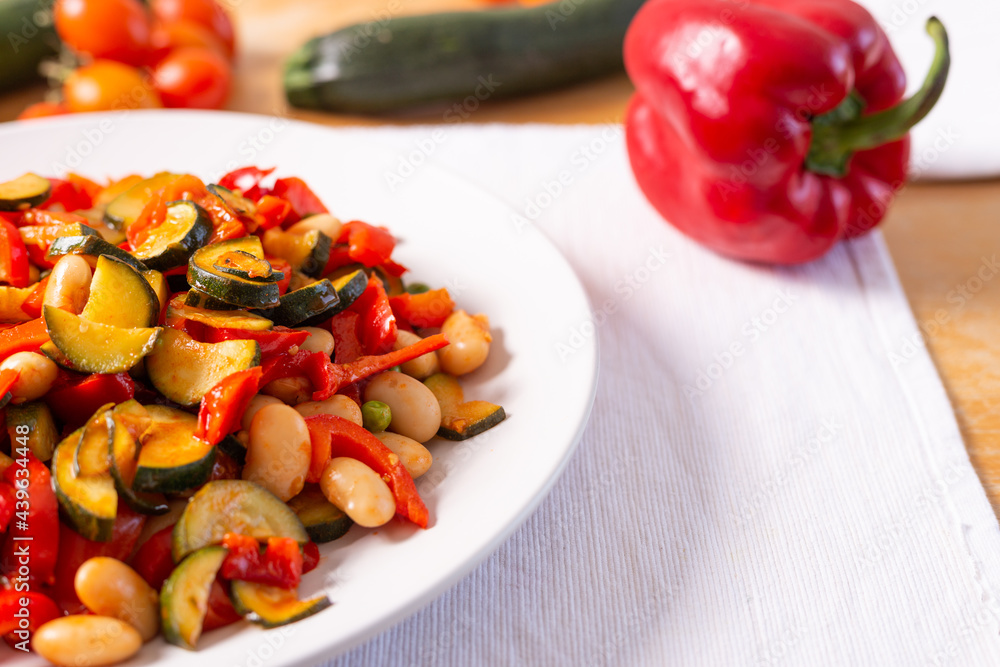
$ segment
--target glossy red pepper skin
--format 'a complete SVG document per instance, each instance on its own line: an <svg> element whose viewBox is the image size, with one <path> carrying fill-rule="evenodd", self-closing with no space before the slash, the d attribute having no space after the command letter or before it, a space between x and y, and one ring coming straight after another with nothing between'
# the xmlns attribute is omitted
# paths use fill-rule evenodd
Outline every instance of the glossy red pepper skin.
<svg viewBox="0 0 1000 667"><path fill-rule="evenodd" d="M692 238L722 254L746 260L776 263L804 263L822 255L841 239L864 234L881 220L890 201L905 181L910 144L908 136L854 152L842 177L806 169L816 118L839 108L853 91L865 102L863 117L897 105L904 92L905 76L884 32L866 10L848 0L651 0L640 10L627 33L624 63L638 90L627 112L626 135L630 159L638 184L654 207L672 224Z"/></svg>
<svg viewBox="0 0 1000 667"><path fill-rule="evenodd" d="M216 384L203 397L200 405L195 436L213 444L217 444L230 433L238 429L243 415L250 401L257 391L262 372L261 367L254 367L231 374Z"/></svg>
<svg viewBox="0 0 1000 667"><path fill-rule="evenodd" d="M297 177L277 178L269 194L283 198L290 203L292 210L286 219L286 223L292 223L307 216L319 213L327 213L328 209L303 180Z"/></svg>
<svg viewBox="0 0 1000 667"><path fill-rule="evenodd" d="M0 281L14 287L22 288L27 286L30 282L28 252L20 234L12 223L4 219L0 219Z"/></svg>
<svg viewBox="0 0 1000 667"><path fill-rule="evenodd" d="M5 590L0 590L0 635L5 636L11 635L13 640L7 643L16 645L29 639L31 634L41 625L62 615L60 609L48 596L36 591L25 590L16 588ZM27 629L21 626L22 616L27 613Z"/></svg>
<svg viewBox="0 0 1000 667"><path fill-rule="evenodd" d="M236 339L254 340L258 342L261 351L261 355L264 359L287 352L293 347L302 345L309 336L308 332L276 326L266 331L255 331L243 329L206 327L195 337L203 342L214 343Z"/></svg>
<svg viewBox="0 0 1000 667"><path fill-rule="evenodd" d="M70 429L76 428L86 422L98 408L109 402L117 404L133 398L135 394L136 384L127 373L85 375L61 370L52 388L43 398L55 416Z"/></svg>
<svg viewBox="0 0 1000 667"><path fill-rule="evenodd" d="M261 181L273 172L275 168L263 170L253 166L240 168L226 174L219 180L219 184L232 191L240 190L244 197L256 201L268 192L259 186Z"/></svg>
<svg viewBox="0 0 1000 667"><path fill-rule="evenodd" d="M335 241L339 244L347 244L347 256L355 262L360 263L367 267L374 267L390 260L391 254L395 246L395 239L392 234L383 228L374 226L361 221L349 221L342 226L340 235Z"/></svg>
<svg viewBox="0 0 1000 667"><path fill-rule="evenodd" d="M42 317L19 324L15 326L0 330L0 361L17 352L37 350L40 346L49 340L47 329Z"/></svg>
<svg viewBox="0 0 1000 667"><path fill-rule="evenodd" d="M140 546L131 560L132 567L154 590L160 590L163 584L172 572L175 566L172 557L172 535L174 526L170 525L153 534Z"/></svg>
<svg viewBox="0 0 1000 667"><path fill-rule="evenodd" d="M393 312L397 318L413 326L420 327L440 327L455 308L455 304L446 289L442 288L418 294L412 294L406 293L388 298Z"/></svg>
<svg viewBox="0 0 1000 667"><path fill-rule="evenodd" d="M381 280L373 274L364 292L347 309L360 315L356 325L357 337L365 354L370 355L382 354L391 350L395 342L397 329L394 315Z"/></svg>
<svg viewBox="0 0 1000 667"><path fill-rule="evenodd" d="M255 538L227 532L223 539L223 544L229 551L219 573L224 579L246 581L286 589L295 589L299 585L303 571L303 555L298 543L290 538L268 538L266 549L262 551L259 543Z"/></svg>
<svg viewBox="0 0 1000 667"><path fill-rule="evenodd" d="M51 477L48 467L19 445L15 439L12 445L12 457L16 461L3 472L3 479L15 489L15 500L25 504L15 504L15 512L0 557L0 571L17 584L21 580L20 565L27 565L30 571L27 581L43 584L52 584L60 546L59 531L58 503L52 487ZM19 490L24 497L17 496Z"/></svg>

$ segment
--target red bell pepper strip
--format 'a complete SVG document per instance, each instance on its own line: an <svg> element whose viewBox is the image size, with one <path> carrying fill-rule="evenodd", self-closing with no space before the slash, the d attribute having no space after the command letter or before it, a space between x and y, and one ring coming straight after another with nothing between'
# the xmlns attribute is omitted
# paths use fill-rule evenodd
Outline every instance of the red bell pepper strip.
<svg viewBox="0 0 1000 667"><path fill-rule="evenodd" d="M343 225L336 243L348 245L348 253L351 258L367 267L373 267L388 261L395 246L395 238L386 230L361 221L351 221Z"/></svg>
<svg viewBox="0 0 1000 667"><path fill-rule="evenodd" d="M14 487L7 484L0 483L0 535L4 534L14 514L16 500Z"/></svg>
<svg viewBox="0 0 1000 667"><path fill-rule="evenodd" d="M284 259L272 257L264 257L271 264L272 270L276 273L280 272L284 276L277 282L280 295L284 295L288 290L292 274L292 269L290 263Z"/></svg>
<svg viewBox="0 0 1000 667"><path fill-rule="evenodd" d="M43 398L55 416L69 428L75 428L85 423L99 407L109 402L117 404L133 398L135 394L136 384L127 373L85 375L61 370L52 388Z"/></svg>
<svg viewBox="0 0 1000 667"><path fill-rule="evenodd" d="M451 298L447 290L443 288L418 294L412 294L406 293L388 298L390 305L396 317L416 327L440 327L455 308L455 303Z"/></svg>
<svg viewBox="0 0 1000 667"><path fill-rule="evenodd" d="M311 541L302 546L303 566L302 573L304 574L316 569L319 563L320 555L318 545Z"/></svg>
<svg viewBox="0 0 1000 667"><path fill-rule="evenodd" d="M247 228L236 213L214 195L209 194L195 201L211 216L214 226L213 231L205 245L221 241L247 236Z"/></svg>
<svg viewBox="0 0 1000 667"><path fill-rule="evenodd" d="M42 317L12 327L0 330L0 361L17 352L37 350L40 346L49 340L47 328Z"/></svg>
<svg viewBox="0 0 1000 667"><path fill-rule="evenodd" d="M0 399L5 397L20 376L20 371L13 369L0 370Z"/></svg>
<svg viewBox="0 0 1000 667"><path fill-rule="evenodd" d="M201 400L195 436L215 445L233 431L238 430L242 416L251 400L257 391L262 372L260 366L235 372L221 380L208 391Z"/></svg>
<svg viewBox="0 0 1000 667"><path fill-rule="evenodd" d="M174 526L170 525L153 534L140 546L131 560L131 566L154 590L160 590L163 584L172 572L175 566L172 557L172 535Z"/></svg>
<svg viewBox="0 0 1000 667"><path fill-rule="evenodd" d="M309 188L303 180L297 177L276 179L270 194L283 198L291 204L293 214L285 222L293 222L313 214L329 212L317 195Z"/></svg>
<svg viewBox="0 0 1000 667"><path fill-rule="evenodd" d="M300 350L295 355L283 354L265 360L262 366L263 373L258 386L262 387L274 380L290 377L308 377L312 383L315 390L320 387L326 387L334 381L332 374L332 366L327 355L321 352L312 352L305 350Z"/></svg>
<svg viewBox="0 0 1000 667"><path fill-rule="evenodd" d="M51 482L51 477L48 467L29 452L26 443L19 443L15 434L12 446L12 457L16 462L4 471L3 479L15 489L15 514L0 556L0 571L16 584L21 581L52 584L59 548L59 531L58 504ZM27 566L29 575L24 578L22 566Z"/></svg>
<svg viewBox="0 0 1000 667"><path fill-rule="evenodd" d="M45 209L51 209L57 206L68 212L76 210L89 209L94 205L94 199L103 188L99 185L90 180L75 174L70 174L67 180L49 178L51 189L49 198L38 207Z"/></svg>
<svg viewBox="0 0 1000 667"><path fill-rule="evenodd" d="M335 341L334 356L334 361L339 364L349 363L364 355L364 351L359 340L357 334L359 314L346 309L329 320L330 329Z"/></svg>
<svg viewBox="0 0 1000 667"><path fill-rule="evenodd" d="M398 263L391 259L387 259L382 262L381 266L390 276L399 277L406 273L409 270L403 265Z"/></svg>
<svg viewBox="0 0 1000 667"><path fill-rule="evenodd" d="M243 618L234 608L226 587L219 576L213 583L209 596L206 614L203 624L203 631L206 632L235 623Z"/></svg>
<svg viewBox="0 0 1000 667"><path fill-rule="evenodd" d="M392 491L396 500L397 514L403 516L422 528L426 528L428 523L428 512L416 489L412 478L395 454L370 432L348 420L333 415L322 414L305 418L312 443L322 443L329 438L329 445L320 445L321 449L329 449L331 457L345 456L356 459L368 466L381 476Z"/></svg>
<svg viewBox="0 0 1000 667"><path fill-rule="evenodd" d="M166 220L167 208L167 200L162 190L153 195L144 207L137 218L126 230L126 238L132 249L137 248L148 239L149 234Z"/></svg>
<svg viewBox="0 0 1000 667"><path fill-rule="evenodd" d="M947 38L939 20L931 18L926 26L935 41L936 54L925 84L913 97L900 104L906 86L903 71L881 27L865 9L851 2L800 2L796 0L765 0L737 3L720 0L652 0L644 4L629 27L624 50L626 68L637 90L627 114L626 137L632 169L642 191L663 217L690 237L722 254L746 260L781 263L804 263L822 255L841 239L864 234L882 219L888 204L905 181L909 152L908 130L931 109L943 89L949 66ZM720 26L708 45L701 45L706 26Z"/></svg>
<svg viewBox="0 0 1000 667"><path fill-rule="evenodd" d="M396 340L397 328L394 315L381 280L373 274L364 292L347 309L359 314L356 332L365 354L381 354L391 350Z"/></svg>
<svg viewBox="0 0 1000 667"><path fill-rule="evenodd" d="M33 318L40 318L44 299L44 295L48 280L48 275L39 281L33 290L21 305L21 310Z"/></svg>
<svg viewBox="0 0 1000 667"><path fill-rule="evenodd" d="M303 568L303 555L297 542L290 538L268 538L266 550L262 551L256 538L233 533L225 533L222 544L230 551L218 572L223 579L246 581L287 589L294 589L300 584Z"/></svg>
<svg viewBox="0 0 1000 667"><path fill-rule="evenodd" d="M49 621L62 616L60 609L49 597L39 592L15 588L0 591L0 636L14 635L15 639L14 646L18 647L22 641L26 651L31 634L42 625Z"/></svg>
<svg viewBox="0 0 1000 667"><path fill-rule="evenodd" d="M279 227L287 220L292 211L292 206L287 200L271 195L264 195L257 203L258 231L264 231L268 229Z"/></svg>
<svg viewBox="0 0 1000 667"><path fill-rule="evenodd" d="M440 349L449 343L443 334L436 334L411 345L382 355L364 356L346 364L330 364L331 383L320 390L314 391L313 400L325 400L344 387L375 374L384 371L428 353Z"/></svg>
<svg viewBox="0 0 1000 667"><path fill-rule="evenodd" d="M23 240L15 226L7 220L0 219L0 281L19 288L25 287L30 283L28 253Z"/></svg>
<svg viewBox="0 0 1000 667"><path fill-rule="evenodd" d="M286 352L292 348L303 344L309 336L308 332L299 330L289 329L285 327L276 326L269 331L254 331L242 329L205 327L201 334L202 342L214 343L237 339L257 341L260 347L262 359L266 359Z"/></svg>
<svg viewBox="0 0 1000 667"><path fill-rule="evenodd" d="M263 170L253 166L248 166L229 172L219 180L219 184L232 191L239 190L246 198L254 201L266 194L260 186L261 181L273 172L275 168Z"/></svg>

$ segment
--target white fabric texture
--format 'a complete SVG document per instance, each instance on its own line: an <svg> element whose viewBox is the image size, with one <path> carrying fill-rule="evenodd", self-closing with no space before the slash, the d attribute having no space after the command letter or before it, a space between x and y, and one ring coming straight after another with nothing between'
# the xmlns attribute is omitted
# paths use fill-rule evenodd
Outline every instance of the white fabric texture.
<svg viewBox="0 0 1000 667"><path fill-rule="evenodd" d="M459 174L500 198L551 238L572 264L591 298L595 326L566 332L567 343L596 329L602 363L592 419L569 466L539 510L497 551L452 590L408 619L329 664L336 665L1000 665L1000 529L967 455L942 384L926 352L880 234L840 245L823 260L798 268L764 268L726 260L690 242L658 217L633 183L620 126L499 126L448 127L428 144L435 127L361 129L405 161L431 144L423 160ZM541 280L536 298L554 299Z"/></svg>

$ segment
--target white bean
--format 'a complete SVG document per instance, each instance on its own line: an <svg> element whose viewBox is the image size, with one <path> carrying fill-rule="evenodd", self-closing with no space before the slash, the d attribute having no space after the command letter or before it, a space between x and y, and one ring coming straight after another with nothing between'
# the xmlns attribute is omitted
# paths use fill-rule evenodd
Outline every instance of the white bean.
<svg viewBox="0 0 1000 667"><path fill-rule="evenodd" d="M250 441L245 465L242 472L242 479L257 483L284 501L291 499L303 489L311 458L311 444L308 429L302 416L288 405L266 405L257 412L250 424Z"/></svg>
<svg viewBox="0 0 1000 667"><path fill-rule="evenodd" d="M425 442L434 436L441 424L441 414L440 405L432 392L418 380L399 372L387 371L376 376L368 385L365 391L365 401L376 400L387 404L391 411L391 421L388 430L401 434L420 442Z"/></svg>
<svg viewBox="0 0 1000 667"><path fill-rule="evenodd" d="M6 358L0 365L0 370L14 369L19 372L19 376L10 389L13 403L18 404L37 399L45 395L51 388L58 374L58 369L55 363L45 356L35 352L24 351L16 353Z"/></svg>
<svg viewBox="0 0 1000 667"><path fill-rule="evenodd" d="M330 502L346 513L354 522L362 526L371 528L383 525L393 518L395 511L395 501L391 491L379 475L366 465L355 459L346 457L335 457L326 464L320 480L321 490Z"/></svg>
<svg viewBox="0 0 1000 667"><path fill-rule="evenodd" d="M76 572L74 583L76 593L80 600L94 614L116 618L129 624L137 630L144 641L148 641L158 634L160 610L158 595L138 573L122 561L109 557L93 557L84 562Z"/></svg>
<svg viewBox="0 0 1000 667"><path fill-rule="evenodd" d="M415 479L423 475L431 467L433 459L429 450L420 443L411 438L392 432L384 431L374 434L384 445L399 457L400 461L412 477Z"/></svg>
<svg viewBox="0 0 1000 667"><path fill-rule="evenodd" d="M256 394L250 401L247 408L244 413L241 420L241 425L242 429L248 431L252 420L254 416L259 410L267 405L278 404L282 404L282 401L277 397L261 394Z"/></svg>
<svg viewBox="0 0 1000 667"><path fill-rule="evenodd" d="M355 401L347 396L336 394L323 401L312 401L296 405L295 409L305 418L319 414L328 414L338 416L353 422L359 426L363 426L363 421L361 409Z"/></svg>
<svg viewBox="0 0 1000 667"><path fill-rule="evenodd" d="M290 226L286 231L293 234L303 234L315 229L318 230L335 241L340 236L342 225L341 221L332 215L327 213L322 213L309 216Z"/></svg>
<svg viewBox="0 0 1000 667"><path fill-rule="evenodd" d="M316 327L302 327L298 330L309 332L310 336L299 346L299 350L306 350L312 352L322 352L328 356L333 355L335 342L333 336L329 331Z"/></svg>
<svg viewBox="0 0 1000 667"><path fill-rule="evenodd" d="M289 405L296 405L310 400L312 395L312 384L309 379L303 376L297 376L277 379L270 382L261 389L261 393L275 397Z"/></svg>
<svg viewBox="0 0 1000 667"><path fill-rule="evenodd" d="M488 355L492 338L489 332L489 319L484 315L469 316L464 310L456 310L446 319L442 327L442 331L450 343L438 351L438 356L442 370L453 375L462 375L477 369L484 363Z"/></svg>
<svg viewBox="0 0 1000 667"><path fill-rule="evenodd" d="M116 618L93 615L72 615L54 619L41 626L33 635L31 646L41 657L60 667L76 667L83 665L90 667L99 667L124 661L137 653L142 645L142 638L137 630L130 625Z"/></svg>
<svg viewBox="0 0 1000 667"><path fill-rule="evenodd" d="M432 351L402 364L401 369L403 373L422 380L440 371L440 363L436 352ZM402 329L397 332L397 337L393 349L398 350L417 343L423 339L416 334Z"/></svg>
<svg viewBox="0 0 1000 667"><path fill-rule="evenodd" d="M43 304L69 311L75 314L82 312L88 298L92 275L91 268L83 257L75 255L64 255L55 264L50 274L43 298Z"/></svg>

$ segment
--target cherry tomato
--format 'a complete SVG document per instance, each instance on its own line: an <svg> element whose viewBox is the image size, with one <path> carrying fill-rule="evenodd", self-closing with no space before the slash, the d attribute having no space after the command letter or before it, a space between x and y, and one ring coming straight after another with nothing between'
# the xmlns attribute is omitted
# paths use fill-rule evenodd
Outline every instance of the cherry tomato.
<svg viewBox="0 0 1000 667"><path fill-rule="evenodd" d="M172 108L191 108L214 109L222 108L228 96L231 84L231 69L229 63L217 53L209 49L188 47L174 51L157 66L153 73L154 84L165 106Z"/></svg>
<svg viewBox="0 0 1000 667"><path fill-rule="evenodd" d="M19 115L17 120L23 120L53 116L60 115L64 115L70 113L69 109L64 105L59 103L43 102L40 102L27 106Z"/></svg>
<svg viewBox="0 0 1000 667"><path fill-rule="evenodd" d="M138 69L111 60L97 60L91 64L80 68L71 73L63 85L63 93L66 105L73 112L81 112L149 108L158 108L162 106L158 94Z"/></svg>
<svg viewBox="0 0 1000 667"><path fill-rule="evenodd" d="M235 51L235 35L231 19L223 7L214 0L152 0L151 5L154 16L161 22L165 24L175 23L186 20L196 23L206 28L221 39L230 58Z"/></svg>
<svg viewBox="0 0 1000 667"><path fill-rule="evenodd" d="M144 64L149 46L151 23L148 13L138 0L57 0L54 9L55 25L60 38L76 52L90 55L96 59L108 59L134 65Z"/></svg>
<svg viewBox="0 0 1000 667"><path fill-rule="evenodd" d="M185 19L176 23L155 23L151 35L151 52L150 63L155 64L161 62L174 50L186 47L193 47L206 48L214 51L228 59L229 53L226 46L221 39L207 28L197 23Z"/></svg>

